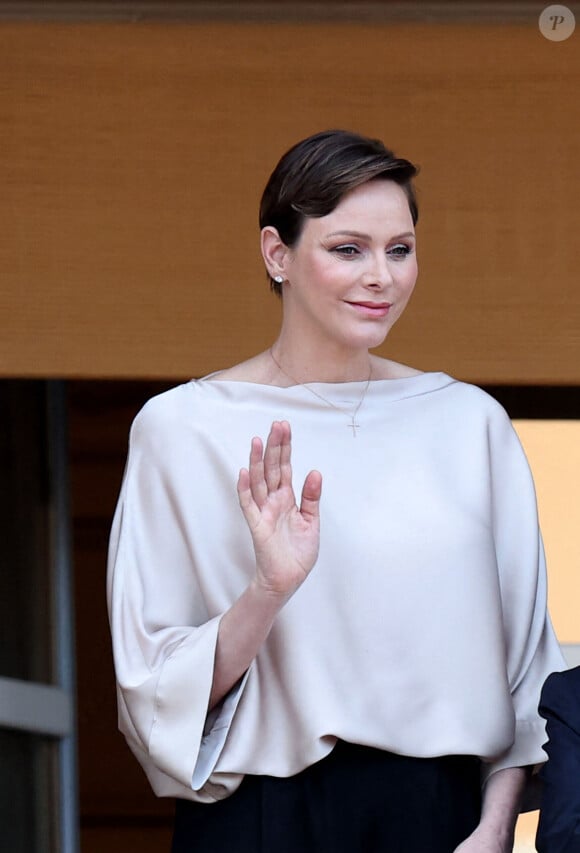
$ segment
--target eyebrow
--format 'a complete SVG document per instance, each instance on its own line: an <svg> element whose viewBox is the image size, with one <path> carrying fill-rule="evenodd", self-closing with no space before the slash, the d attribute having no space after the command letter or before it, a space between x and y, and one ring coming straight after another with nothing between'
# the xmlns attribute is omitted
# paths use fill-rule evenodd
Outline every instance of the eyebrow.
<svg viewBox="0 0 580 853"><path fill-rule="evenodd" d="M342 236L346 236L357 237L362 239L371 240L371 236L365 233L352 230L339 230L328 234L327 237ZM404 232L404 233L396 235L390 239L396 240L410 237L414 239L416 235L412 232Z"/></svg>

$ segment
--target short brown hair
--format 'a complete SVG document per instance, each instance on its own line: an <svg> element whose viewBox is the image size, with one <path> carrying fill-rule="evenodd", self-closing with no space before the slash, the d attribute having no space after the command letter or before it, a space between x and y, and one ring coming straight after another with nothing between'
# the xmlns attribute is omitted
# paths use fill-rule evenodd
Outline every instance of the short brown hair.
<svg viewBox="0 0 580 853"><path fill-rule="evenodd" d="M370 180L381 179L394 181L405 191L414 225L418 219L418 206L412 181L419 171L410 161L396 157L381 141L343 130L328 130L313 135L297 143L282 156L269 179L262 196L259 215L260 229L270 225L276 228L282 241L290 248L296 244L301 234L305 218L325 216L332 212L347 193ZM282 286L269 277L271 289L279 296L282 292Z"/></svg>

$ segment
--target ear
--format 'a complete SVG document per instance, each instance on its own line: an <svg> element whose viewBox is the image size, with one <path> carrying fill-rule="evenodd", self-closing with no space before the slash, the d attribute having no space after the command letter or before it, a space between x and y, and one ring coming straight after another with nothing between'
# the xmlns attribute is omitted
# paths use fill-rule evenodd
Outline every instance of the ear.
<svg viewBox="0 0 580 853"><path fill-rule="evenodd" d="M287 279L286 268L290 252L289 247L282 241L276 228L272 226L265 226L261 232L261 250L264 262L268 273L272 278L280 274L285 280Z"/></svg>

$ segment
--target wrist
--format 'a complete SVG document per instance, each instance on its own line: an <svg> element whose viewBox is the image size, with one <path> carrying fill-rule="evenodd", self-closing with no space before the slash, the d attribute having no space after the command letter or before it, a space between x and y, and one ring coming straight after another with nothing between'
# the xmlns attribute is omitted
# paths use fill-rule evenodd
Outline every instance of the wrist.
<svg viewBox="0 0 580 853"><path fill-rule="evenodd" d="M257 607L266 612L271 612L274 617L283 607L291 597L291 593L286 593L276 589L268 585L261 580L258 575L251 580L247 590L247 594Z"/></svg>
<svg viewBox="0 0 580 853"><path fill-rule="evenodd" d="M521 767L502 768L490 776L484 788L482 812L479 828L486 837L495 838L502 848L510 850L515 833L515 828L527 774L527 770Z"/></svg>
<svg viewBox="0 0 580 853"><path fill-rule="evenodd" d="M483 838L488 839L501 846L501 848L511 850L515 832L515 819L507 821L505 820L482 817L477 828L477 833Z"/></svg>
<svg viewBox="0 0 580 853"><path fill-rule="evenodd" d="M484 809L479 824L476 831L479 837L494 850L499 849L503 851L511 851L513 848L515 833L515 829L517 818L517 811L507 806L501 806Z"/></svg>

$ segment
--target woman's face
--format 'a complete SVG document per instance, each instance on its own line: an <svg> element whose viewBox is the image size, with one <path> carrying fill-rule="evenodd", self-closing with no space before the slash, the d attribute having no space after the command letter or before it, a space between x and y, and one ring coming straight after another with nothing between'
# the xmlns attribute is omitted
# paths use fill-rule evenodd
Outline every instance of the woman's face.
<svg viewBox="0 0 580 853"><path fill-rule="evenodd" d="M386 180L376 180L360 186L346 195L331 214L318 218L307 218L298 243L286 252L283 263L285 320L298 325L299 335L315 335L319 345L325 341L344 349L372 348L382 343L390 329L401 315L412 293L418 273L415 249L415 233L406 195L398 184Z"/></svg>

